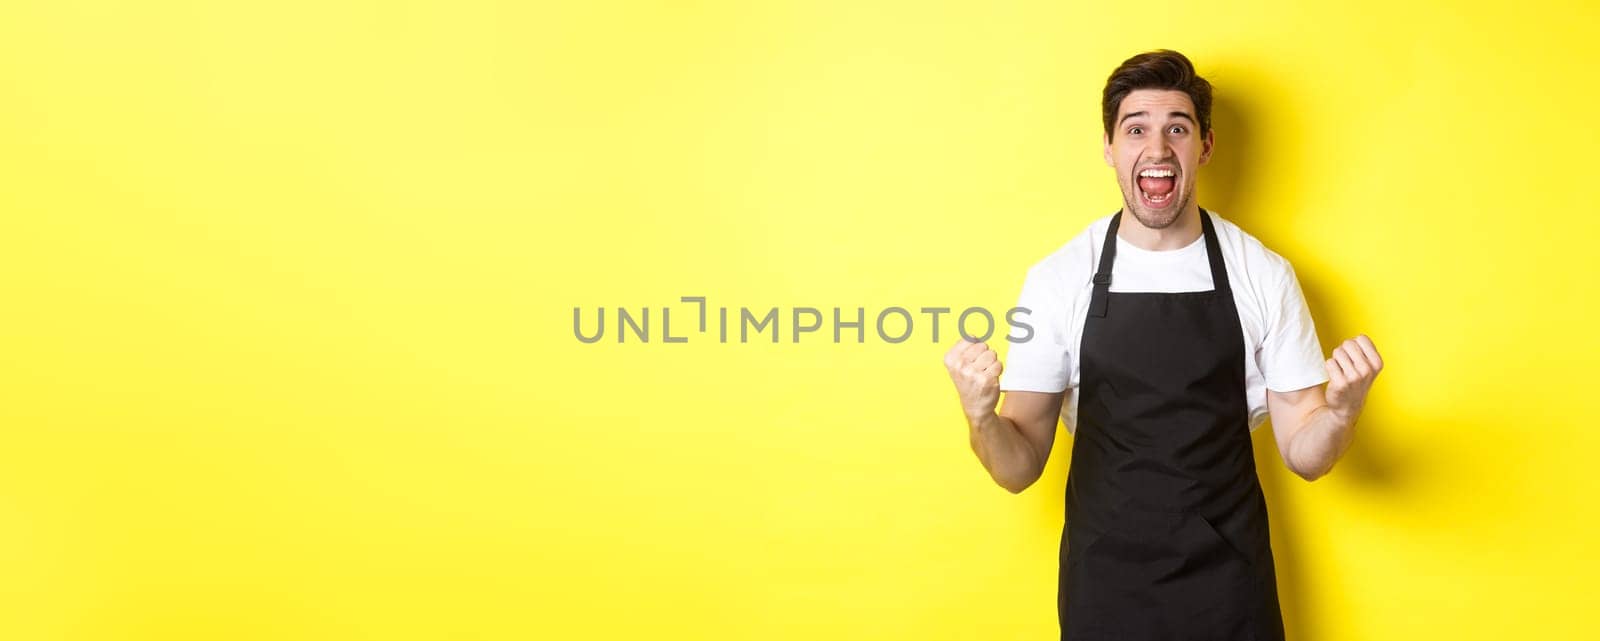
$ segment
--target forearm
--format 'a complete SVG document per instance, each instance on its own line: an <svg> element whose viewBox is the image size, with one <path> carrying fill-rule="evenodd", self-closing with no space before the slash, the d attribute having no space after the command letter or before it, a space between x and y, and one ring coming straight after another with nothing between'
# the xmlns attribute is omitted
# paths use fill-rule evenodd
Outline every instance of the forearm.
<svg viewBox="0 0 1600 641"><path fill-rule="evenodd" d="M1352 443L1354 437L1356 417L1343 417L1325 404L1316 408L1307 418L1307 423L1296 432L1290 445L1286 462L1289 468L1302 478L1312 481L1328 473Z"/></svg>
<svg viewBox="0 0 1600 641"><path fill-rule="evenodd" d="M971 447L996 483L1014 493L1019 493L1034 482L1041 474L1042 468L1038 455L1013 421L994 412L976 417L968 417Z"/></svg>

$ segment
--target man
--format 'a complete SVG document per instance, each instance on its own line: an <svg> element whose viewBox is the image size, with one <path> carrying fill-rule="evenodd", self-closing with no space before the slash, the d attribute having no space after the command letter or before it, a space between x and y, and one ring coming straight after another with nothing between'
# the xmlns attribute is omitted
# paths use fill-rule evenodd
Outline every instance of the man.
<svg viewBox="0 0 1600 641"><path fill-rule="evenodd" d="M1039 478L1052 448L1058 415L1073 436L1061 546L1058 612L1063 639L1169 640L1174 639L1284 639L1265 504L1252 457L1251 433L1269 414L1279 452L1288 468L1309 482L1327 473L1352 442L1355 424L1382 362L1371 340L1363 335L1343 342L1325 360L1295 274L1288 262L1234 224L1197 206L1196 174L1213 152L1210 86L1179 52L1160 50L1131 57L1112 73L1103 91L1104 158L1115 169L1124 204L1029 269L1018 305L1029 309L1039 332L1011 348L1007 370L985 343L961 341L944 358L968 419L972 449L996 482L1016 494Z"/></svg>

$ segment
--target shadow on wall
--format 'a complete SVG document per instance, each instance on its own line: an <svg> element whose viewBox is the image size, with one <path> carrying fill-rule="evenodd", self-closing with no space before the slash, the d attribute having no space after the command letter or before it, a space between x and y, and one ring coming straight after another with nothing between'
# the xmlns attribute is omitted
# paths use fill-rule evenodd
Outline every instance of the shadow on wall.
<svg viewBox="0 0 1600 641"><path fill-rule="evenodd" d="M1255 223L1269 216L1294 216L1293 208L1259 199L1256 181L1271 167L1271 175L1283 178L1282 168L1305 166L1294 153L1275 152L1287 148L1250 127L1259 106L1241 83L1220 84L1214 97L1212 120L1216 138L1212 160L1201 174L1200 199L1204 206L1233 221L1274 250L1279 245ZM1306 482L1286 468L1268 423L1252 435L1256 465L1268 504L1281 602L1290 641L1324 641L1311 599L1316 583L1338 580L1327 575L1327 564L1311 564L1305 555L1306 542L1318 534L1297 526L1294 507L1285 496L1293 485ZM1386 420L1369 406L1361 421L1357 440L1326 479L1336 477L1343 483L1387 487L1396 485L1395 465L1383 444ZM1333 275L1300 269L1295 256L1284 254L1296 269L1326 357L1343 340L1363 331L1360 320L1341 313L1342 307L1326 296ZM1292 115L1276 114L1278 121L1293 121ZM1258 86L1262 79L1252 74L1250 86ZM1313 576L1312 566L1323 568ZM1290 176L1304 181L1304 176Z"/></svg>

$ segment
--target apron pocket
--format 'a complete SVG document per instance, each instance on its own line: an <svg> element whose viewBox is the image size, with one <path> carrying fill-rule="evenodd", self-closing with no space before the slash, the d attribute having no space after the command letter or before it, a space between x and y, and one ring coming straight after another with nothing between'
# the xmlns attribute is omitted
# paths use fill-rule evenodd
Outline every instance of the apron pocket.
<svg viewBox="0 0 1600 641"><path fill-rule="evenodd" d="M1202 530L1206 535L1225 546L1238 559L1254 568L1255 564L1250 554L1238 546L1234 541L1224 534L1208 519L1197 512L1186 511L1187 517L1200 526L1196 529Z"/></svg>

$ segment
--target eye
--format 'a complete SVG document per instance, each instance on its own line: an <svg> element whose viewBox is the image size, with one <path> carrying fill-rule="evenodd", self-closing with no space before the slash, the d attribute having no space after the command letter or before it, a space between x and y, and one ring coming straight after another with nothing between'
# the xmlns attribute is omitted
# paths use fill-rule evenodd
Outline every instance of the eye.
<svg viewBox="0 0 1600 641"><path fill-rule="evenodd" d="M1180 134L1185 133L1186 129L1183 125L1174 125L1170 130L1171 133L1176 134Z"/></svg>
<svg viewBox="0 0 1600 641"><path fill-rule="evenodd" d="M1128 128L1128 133L1131 135L1137 135L1142 133L1142 127L1136 126Z"/></svg>

